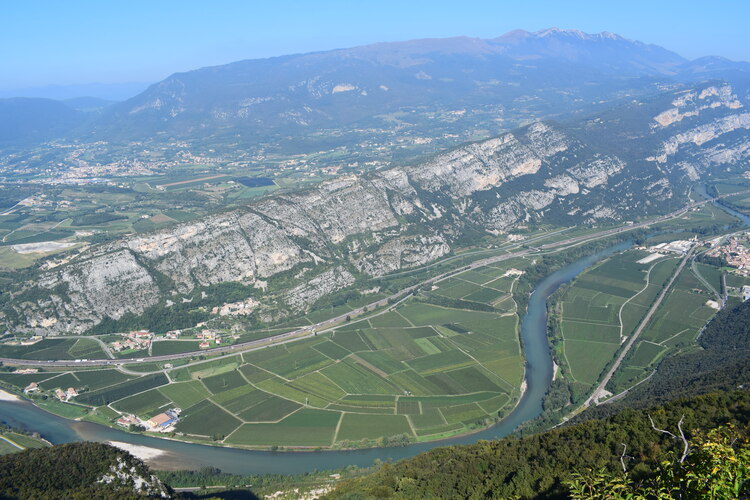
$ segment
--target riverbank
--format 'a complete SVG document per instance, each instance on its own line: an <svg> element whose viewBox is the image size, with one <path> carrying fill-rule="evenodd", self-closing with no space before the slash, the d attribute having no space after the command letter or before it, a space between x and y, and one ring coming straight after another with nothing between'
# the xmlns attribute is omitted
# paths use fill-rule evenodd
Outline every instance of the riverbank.
<svg viewBox="0 0 750 500"><path fill-rule="evenodd" d="M0 389L0 401L12 402L13 401L20 401L21 399L17 396L4 390Z"/></svg>
<svg viewBox="0 0 750 500"><path fill-rule="evenodd" d="M151 462L167 453L164 451L156 448L145 446L136 445L120 441L107 441L108 444L128 452L132 455L142 460L147 463Z"/></svg>

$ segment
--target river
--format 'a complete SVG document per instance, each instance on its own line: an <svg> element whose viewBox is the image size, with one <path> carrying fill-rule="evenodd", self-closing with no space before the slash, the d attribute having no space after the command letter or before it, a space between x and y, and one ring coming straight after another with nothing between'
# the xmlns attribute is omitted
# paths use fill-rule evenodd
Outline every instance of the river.
<svg viewBox="0 0 750 500"><path fill-rule="evenodd" d="M551 274L538 283L530 297L527 312L521 324L521 335L526 362L526 390L514 411L496 425L476 433L435 442L415 444L404 447L344 451L286 452L254 451L194 444L133 434L93 423L72 421L49 413L27 402L0 402L0 420L12 426L38 433L54 444L78 441L117 441L159 449L165 453L149 464L158 469L195 469L206 466L217 467L223 471L236 474L301 473L316 470L341 468L349 465L370 466L374 460L395 460L412 456L438 446L474 443L481 439L496 439L509 435L522 423L541 415L543 398L551 382L553 365L547 336L547 318L546 301L561 285L571 280L587 268L610 255L628 248L631 243L621 243L580 259Z"/></svg>
<svg viewBox="0 0 750 500"><path fill-rule="evenodd" d="M750 227L750 218L749 216L738 211L725 204L719 199L717 200L713 200L713 203L728 214L740 219L745 227ZM695 191L702 196L707 199L712 198L712 196L708 194L706 186L702 184L697 184L699 185L694 186Z"/></svg>

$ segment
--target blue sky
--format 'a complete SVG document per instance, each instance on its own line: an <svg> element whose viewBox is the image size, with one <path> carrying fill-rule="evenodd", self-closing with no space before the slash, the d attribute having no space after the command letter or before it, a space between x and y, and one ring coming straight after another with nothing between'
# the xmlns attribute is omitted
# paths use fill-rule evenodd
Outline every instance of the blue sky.
<svg viewBox="0 0 750 500"><path fill-rule="evenodd" d="M244 59L361 45L373 42L462 35L490 38L518 28L532 31L553 26L578 29L588 32L612 31L626 37L664 46L689 58L718 54L736 60L750 60L750 31L747 26L750 3L746 0L705 1L639 0L545 0L485 1L479 0L441 1L405 0L295 1L221 0L203 1L183 0L117 1L5 0L0 3L1 90L59 84L141 82L156 82L172 73Z"/></svg>

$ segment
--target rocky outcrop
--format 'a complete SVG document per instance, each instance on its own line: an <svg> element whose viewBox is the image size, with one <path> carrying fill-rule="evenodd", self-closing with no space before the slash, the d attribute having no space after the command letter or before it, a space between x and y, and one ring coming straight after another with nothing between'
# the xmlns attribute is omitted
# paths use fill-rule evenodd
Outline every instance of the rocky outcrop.
<svg viewBox="0 0 750 500"><path fill-rule="evenodd" d="M22 300L17 309L22 314L22 320L27 330L39 332L54 332L81 333L106 317L118 319L127 313L139 314L160 301L161 294L156 282L130 251L118 250L78 260L72 265L42 275L37 282L37 287L46 293L36 300Z"/></svg>
<svg viewBox="0 0 750 500"><path fill-rule="evenodd" d="M302 311L308 306L323 297L334 292L353 284L355 280L354 276L347 270L341 266L337 266L322 273L297 286L285 293L283 301L295 311Z"/></svg>
<svg viewBox="0 0 750 500"><path fill-rule="evenodd" d="M419 235L421 236L398 237L385 243L374 252L364 252L363 256L352 260L353 264L359 271L371 276L379 277L401 269L415 268L433 261L449 253L450 247L445 238L439 235L429 236Z"/></svg>
<svg viewBox="0 0 750 500"><path fill-rule="evenodd" d="M698 90L687 90L679 94L672 102L673 107L663 111L653 118L657 126L666 127L679 122L686 118L697 116L704 110L713 109L724 107L731 110L742 108L743 106L729 85L723 85L721 86L711 86Z"/></svg>

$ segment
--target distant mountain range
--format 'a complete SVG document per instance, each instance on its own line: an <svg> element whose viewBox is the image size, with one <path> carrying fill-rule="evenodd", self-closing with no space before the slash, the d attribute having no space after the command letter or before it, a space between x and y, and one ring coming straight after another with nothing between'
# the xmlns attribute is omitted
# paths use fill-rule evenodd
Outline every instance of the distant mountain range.
<svg viewBox="0 0 750 500"><path fill-rule="evenodd" d="M128 82L126 83L97 83L83 84L51 85L36 87L30 87L7 90L0 90L0 98L26 97L31 98L42 98L60 100L65 100L89 97L109 101L122 101L132 97L145 90L151 84L146 82Z"/></svg>
<svg viewBox="0 0 750 500"><path fill-rule="evenodd" d="M459 37L376 44L353 48L244 61L175 74L129 99L112 105L92 117L90 113L75 115L61 109L57 103L37 100L14 101L13 112L23 115L22 103L28 106L28 127L14 133L0 122L0 143L10 144L20 139L41 141L57 136L87 140L127 141L134 140L185 140L216 145L274 139L340 129L395 129L406 126L398 113L408 112L409 124L427 128L437 124L438 130L461 117L461 127L480 125L463 115L484 110L483 127L494 133L541 118L588 110L600 103L656 91L662 84L718 78L744 81L750 74L750 65L713 57L690 61L662 47L629 40L612 33L588 34L574 30L551 29L535 32L516 30L494 39ZM17 120L17 114L4 113L0 121ZM58 129L56 122L67 124ZM0 100L0 108L9 104Z"/></svg>

